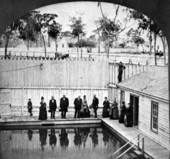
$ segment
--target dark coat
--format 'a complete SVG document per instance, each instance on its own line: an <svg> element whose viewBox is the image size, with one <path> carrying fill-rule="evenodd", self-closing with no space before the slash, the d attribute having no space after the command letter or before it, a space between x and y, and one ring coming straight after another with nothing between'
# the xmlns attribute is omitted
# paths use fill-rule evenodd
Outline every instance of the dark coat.
<svg viewBox="0 0 170 159"><path fill-rule="evenodd" d="M99 101L97 97L95 97L94 99L93 97L92 105L94 109L97 109L98 107Z"/></svg>
<svg viewBox="0 0 170 159"><path fill-rule="evenodd" d="M82 105L82 99L80 98L81 99L76 98L74 101L75 109L80 110Z"/></svg>
<svg viewBox="0 0 170 159"><path fill-rule="evenodd" d="M40 106L41 104L39 114L39 120L46 120L47 118L47 114L46 105L45 101L43 104L41 101Z"/></svg>
<svg viewBox="0 0 170 159"><path fill-rule="evenodd" d="M67 111L68 110L69 102L68 98L65 97L65 99L62 97L60 100L60 105L61 111Z"/></svg>
<svg viewBox="0 0 170 159"><path fill-rule="evenodd" d="M30 101L29 100L27 104L28 110L32 109L32 102Z"/></svg>
<svg viewBox="0 0 170 159"><path fill-rule="evenodd" d="M126 109L126 108L125 104L122 104L120 114L119 121L120 123L124 123L124 117Z"/></svg>
<svg viewBox="0 0 170 159"><path fill-rule="evenodd" d="M103 104L103 111L102 116L105 117L109 117L109 112L110 104L108 100L106 101L104 101Z"/></svg>
<svg viewBox="0 0 170 159"><path fill-rule="evenodd" d="M53 100L51 99L49 103L49 109L53 111L56 111L57 106L56 101L54 98Z"/></svg>

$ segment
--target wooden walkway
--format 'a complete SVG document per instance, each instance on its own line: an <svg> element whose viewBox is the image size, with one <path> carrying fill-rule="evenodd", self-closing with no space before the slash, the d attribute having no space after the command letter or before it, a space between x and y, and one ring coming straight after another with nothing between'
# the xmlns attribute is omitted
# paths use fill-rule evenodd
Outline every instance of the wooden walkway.
<svg viewBox="0 0 170 159"><path fill-rule="evenodd" d="M162 146L153 140L144 135L142 132L135 127L125 127L124 124L121 124L117 121L119 120L112 120L108 118L104 118L103 120L102 118L102 123L106 126L111 130L113 131L120 137L126 141L132 140L132 139L140 133L140 138L144 136L144 149L145 153L154 158L155 159L170 159L170 150L167 149ZM131 142L137 146L137 139L133 141ZM142 145L140 142L140 149Z"/></svg>

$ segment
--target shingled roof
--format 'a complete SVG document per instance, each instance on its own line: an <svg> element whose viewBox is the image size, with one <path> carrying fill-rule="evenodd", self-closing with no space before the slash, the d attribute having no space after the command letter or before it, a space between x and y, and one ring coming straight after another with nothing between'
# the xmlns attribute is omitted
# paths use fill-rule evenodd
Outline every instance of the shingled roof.
<svg viewBox="0 0 170 159"><path fill-rule="evenodd" d="M154 66L152 67L146 71L139 74L135 75L134 76L130 78L125 80L118 84L119 87L125 88L142 93L148 95L149 95L163 99L169 101L169 97L168 74L168 67Z"/></svg>

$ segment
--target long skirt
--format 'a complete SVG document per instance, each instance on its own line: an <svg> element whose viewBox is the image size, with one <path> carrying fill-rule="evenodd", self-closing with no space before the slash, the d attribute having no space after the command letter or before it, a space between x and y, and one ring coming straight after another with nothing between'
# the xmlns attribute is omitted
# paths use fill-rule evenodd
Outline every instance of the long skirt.
<svg viewBox="0 0 170 159"><path fill-rule="evenodd" d="M40 120L46 120L47 118L47 112L46 108L41 108L40 106L39 119Z"/></svg>
<svg viewBox="0 0 170 159"><path fill-rule="evenodd" d="M119 123L124 123L124 112L121 112L120 115L119 119Z"/></svg>
<svg viewBox="0 0 170 159"><path fill-rule="evenodd" d="M109 112L107 108L108 107L103 107L103 109L102 116L105 117L109 117Z"/></svg>

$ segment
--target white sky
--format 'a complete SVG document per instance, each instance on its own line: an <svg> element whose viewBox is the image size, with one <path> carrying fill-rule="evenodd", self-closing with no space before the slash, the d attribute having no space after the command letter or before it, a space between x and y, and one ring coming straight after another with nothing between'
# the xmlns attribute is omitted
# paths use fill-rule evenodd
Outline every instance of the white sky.
<svg viewBox="0 0 170 159"><path fill-rule="evenodd" d="M95 21L102 17L102 15L99 7L98 6L98 2L68 2L70 3L65 3L55 4L44 7L37 9L35 9L41 11L41 13L54 13L58 15L58 21L62 26L62 31L65 31L70 30L69 23L70 25L69 17L82 17L82 20L85 25L86 23L85 29L87 37L88 36L92 34L92 31L96 29ZM115 14L115 8L114 4L102 2L102 8L104 13L108 18L113 19ZM118 15L117 19L122 20L126 17L126 14L125 13L121 11L121 10L126 7L121 7L119 17ZM134 27L136 26L133 20Z"/></svg>

